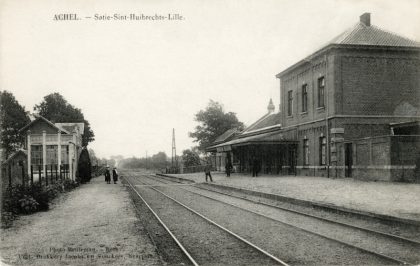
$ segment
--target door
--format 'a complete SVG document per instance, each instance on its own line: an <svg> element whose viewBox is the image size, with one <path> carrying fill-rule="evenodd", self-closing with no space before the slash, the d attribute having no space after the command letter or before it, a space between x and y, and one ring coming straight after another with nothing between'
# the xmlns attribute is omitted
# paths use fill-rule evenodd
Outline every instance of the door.
<svg viewBox="0 0 420 266"><path fill-rule="evenodd" d="M351 177L352 175L352 165L353 161L352 150L352 143L346 143L345 146L345 176L347 177Z"/></svg>
<svg viewBox="0 0 420 266"><path fill-rule="evenodd" d="M296 150L294 146L292 146L290 147L289 148L288 154L289 158L289 163L290 167L289 170L289 174L296 174Z"/></svg>

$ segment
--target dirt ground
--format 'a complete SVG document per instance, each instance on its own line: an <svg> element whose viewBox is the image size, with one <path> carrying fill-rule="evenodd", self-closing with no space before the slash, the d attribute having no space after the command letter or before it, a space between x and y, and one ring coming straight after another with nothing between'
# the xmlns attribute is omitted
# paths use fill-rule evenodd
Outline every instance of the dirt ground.
<svg viewBox="0 0 420 266"><path fill-rule="evenodd" d="M22 216L11 228L1 230L0 252L2 265L158 265L162 264L145 230L138 221L132 202L126 189L121 183L107 185L102 177L98 177L77 189L61 196L56 200L50 210L46 212L41 212L26 216Z"/></svg>

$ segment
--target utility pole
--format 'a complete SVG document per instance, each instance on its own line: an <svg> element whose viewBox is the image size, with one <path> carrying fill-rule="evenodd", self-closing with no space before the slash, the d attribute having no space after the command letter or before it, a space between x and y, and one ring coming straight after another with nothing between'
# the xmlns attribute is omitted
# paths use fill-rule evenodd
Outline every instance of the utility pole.
<svg viewBox="0 0 420 266"><path fill-rule="evenodd" d="M147 149L146 152L146 169L148 169L148 160Z"/></svg>
<svg viewBox="0 0 420 266"><path fill-rule="evenodd" d="M171 165L172 169L174 167L177 167L176 150L175 135L175 130L173 127L172 142L172 150Z"/></svg>

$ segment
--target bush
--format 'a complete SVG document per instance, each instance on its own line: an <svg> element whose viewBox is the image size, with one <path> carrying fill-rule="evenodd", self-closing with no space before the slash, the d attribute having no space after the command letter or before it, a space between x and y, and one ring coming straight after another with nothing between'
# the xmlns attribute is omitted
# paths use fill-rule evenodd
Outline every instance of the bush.
<svg viewBox="0 0 420 266"><path fill-rule="evenodd" d="M64 188L67 192L67 190L71 190L79 186L79 183L73 180L67 179L65 179L63 183Z"/></svg>
<svg viewBox="0 0 420 266"><path fill-rule="evenodd" d="M32 196L36 201L39 205L38 210L44 211L49 209L49 202L51 198L48 193L48 187L44 187L40 184L39 183L35 183L29 187L28 190L28 194Z"/></svg>
<svg viewBox="0 0 420 266"><path fill-rule="evenodd" d="M6 212L10 212L14 214L18 214L20 210L19 201L19 200L23 198L26 193L25 188L21 185L15 185L13 186L9 186L6 190L3 196L2 206L2 210Z"/></svg>
<svg viewBox="0 0 420 266"><path fill-rule="evenodd" d="M6 228L11 226L13 221L14 219L15 221L16 216L17 215L12 212L8 212L4 211L6 212L2 212L1 219L1 223L2 227Z"/></svg>
<svg viewBox="0 0 420 266"><path fill-rule="evenodd" d="M24 195L22 199L19 200L20 209L22 213L26 213L27 214L31 213L36 212L37 208L38 208L39 204L34 198L28 195Z"/></svg>
<svg viewBox="0 0 420 266"><path fill-rule="evenodd" d="M79 183L69 179L61 180L47 186L43 186L38 182L28 186L24 186L17 184L6 188L5 192L2 199L2 207L1 222L3 227L8 227L18 214L29 214L38 211L45 211L49 209L49 204L59 193L71 190L79 186Z"/></svg>

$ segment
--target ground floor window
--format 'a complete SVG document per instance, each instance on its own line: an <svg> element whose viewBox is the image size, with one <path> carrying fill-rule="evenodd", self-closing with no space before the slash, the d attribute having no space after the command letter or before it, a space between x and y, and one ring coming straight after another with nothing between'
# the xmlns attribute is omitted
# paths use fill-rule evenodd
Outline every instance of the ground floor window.
<svg viewBox="0 0 420 266"><path fill-rule="evenodd" d="M320 137L320 165L326 165L326 137Z"/></svg>
<svg viewBox="0 0 420 266"><path fill-rule="evenodd" d="M46 156L47 156L46 160L46 164L49 165L56 165L58 161L58 146L56 145L47 145L46 148Z"/></svg>
<svg viewBox="0 0 420 266"><path fill-rule="evenodd" d="M31 165L42 165L43 163L43 149L42 145L31 145Z"/></svg>
<svg viewBox="0 0 420 266"><path fill-rule="evenodd" d="M62 145L61 148L61 164L68 164L69 162L69 146L65 145Z"/></svg>
<svg viewBox="0 0 420 266"><path fill-rule="evenodd" d="M309 165L309 141L308 139L304 139L303 142L303 164L305 165Z"/></svg>

